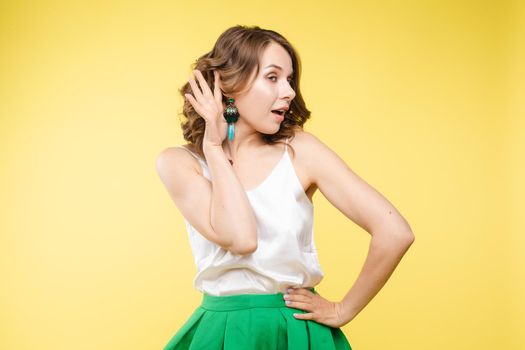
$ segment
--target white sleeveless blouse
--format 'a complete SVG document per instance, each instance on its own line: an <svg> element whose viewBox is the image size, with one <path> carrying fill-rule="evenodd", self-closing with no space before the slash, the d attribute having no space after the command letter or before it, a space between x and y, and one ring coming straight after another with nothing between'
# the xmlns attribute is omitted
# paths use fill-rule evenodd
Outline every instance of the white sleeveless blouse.
<svg viewBox="0 0 525 350"><path fill-rule="evenodd" d="M288 151L288 140L286 140L285 150L280 160L269 175L258 187L245 192L256 216L258 247L255 252L245 255L238 255L224 249L204 237L185 219L188 235L198 272L193 281L194 288L203 293L218 296L241 294L259 294L285 293L288 287L314 287L323 279L324 273L320 266L314 241L313 220L313 206L306 194L297 176ZM210 181L211 176L205 161L186 147L180 146L197 158L203 170L203 175Z"/></svg>

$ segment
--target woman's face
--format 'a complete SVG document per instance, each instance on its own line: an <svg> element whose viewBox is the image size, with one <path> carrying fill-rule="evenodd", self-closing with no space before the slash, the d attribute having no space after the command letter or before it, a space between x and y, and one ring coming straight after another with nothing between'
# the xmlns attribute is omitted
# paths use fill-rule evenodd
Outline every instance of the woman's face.
<svg viewBox="0 0 525 350"><path fill-rule="evenodd" d="M239 120L247 124L259 132L265 134L273 134L277 132L284 117L277 115L271 111L284 107L289 108L291 102L296 95L290 84L293 71L291 58L287 51L280 45L273 42L266 47L260 60L260 69L249 90L235 97L235 104L237 107L240 115ZM254 69L252 76L256 73Z"/></svg>

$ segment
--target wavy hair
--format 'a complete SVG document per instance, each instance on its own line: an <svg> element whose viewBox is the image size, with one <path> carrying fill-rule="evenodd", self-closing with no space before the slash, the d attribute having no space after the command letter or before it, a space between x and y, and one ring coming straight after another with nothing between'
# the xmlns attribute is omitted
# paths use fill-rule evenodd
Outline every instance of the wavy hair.
<svg viewBox="0 0 525 350"><path fill-rule="evenodd" d="M272 42L279 44L289 53L292 61L293 72L291 86L297 95L292 101L278 132L274 134L261 134L263 140L268 144L284 143L283 139L294 136L297 127L302 129L304 124L309 118L311 113L306 107L299 87L301 63L298 54L292 45L280 34L272 30L262 29L257 26L244 26L238 25L229 28L220 35L211 51L201 56L191 65L192 69L197 69L201 71L208 85L213 91L214 81L214 70L218 70L220 75L223 101L227 105L227 97L249 89L254 81L249 81L254 69L256 69L256 78L260 68L259 60L265 48ZM182 114L187 118L181 124L184 139L189 142L194 151L204 158L202 147L205 128L205 121L194 109L190 102L186 100L184 94L192 94L191 85L187 82L178 90L184 99Z"/></svg>

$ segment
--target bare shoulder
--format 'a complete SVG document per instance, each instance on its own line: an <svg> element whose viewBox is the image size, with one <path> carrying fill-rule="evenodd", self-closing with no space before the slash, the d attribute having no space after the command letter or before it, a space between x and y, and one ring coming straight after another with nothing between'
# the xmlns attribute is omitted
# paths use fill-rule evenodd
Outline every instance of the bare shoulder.
<svg viewBox="0 0 525 350"><path fill-rule="evenodd" d="M315 147L324 146L321 140L311 133L299 128L294 131L294 136L290 143L294 148L296 145L300 148L305 148L303 147L310 148Z"/></svg>
<svg viewBox="0 0 525 350"><path fill-rule="evenodd" d="M361 177L337 154L318 138L309 132L300 131L296 133L296 142L301 165L310 179L329 202L355 223L371 234L379 233L384 234L390 234L403 241L409 242L413 240L413 234L407 221L386 197L369 184Z"/></svg>
<svg viewBox="0 0 525 350"><path fill-rule="evenodd" d="M316 170L320 167L321 163L325 164L326 157L339 157L330 148L315 135L302 129L297 129L294 134L294 138L290 140L290 144L295 151L295 156L297 163L309 184L316 187Z"/></svg>
<svg viewBox="0 0 525 350"><path fill-rule="evenodd" d="M164 149L157 155L156 160L156 169L160 176L164 175L169 176L169 174L173 174L176 169L182 167L193 169L196 173L202 174L202 170L196 158L190 154L189 150L181 148L184 146L175 146L171 147L168 147Z"/></svg>

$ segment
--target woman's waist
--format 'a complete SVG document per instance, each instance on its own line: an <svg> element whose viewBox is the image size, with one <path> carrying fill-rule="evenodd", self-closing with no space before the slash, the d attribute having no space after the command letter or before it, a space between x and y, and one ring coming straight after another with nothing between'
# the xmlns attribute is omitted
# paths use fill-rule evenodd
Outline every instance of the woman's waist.
<svg viewBox="0 0 525 350"><path fill-rule="evenodd" d="M287 307L283 298L283 293L262 293L223 295L219 296L203 293L202 304L199 306L207 310L216 311L229 311L253 308L259 307L264 308L276 308ZM309 287L307 288L315 294L316 292L314 287Z"/></svg>

